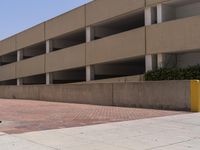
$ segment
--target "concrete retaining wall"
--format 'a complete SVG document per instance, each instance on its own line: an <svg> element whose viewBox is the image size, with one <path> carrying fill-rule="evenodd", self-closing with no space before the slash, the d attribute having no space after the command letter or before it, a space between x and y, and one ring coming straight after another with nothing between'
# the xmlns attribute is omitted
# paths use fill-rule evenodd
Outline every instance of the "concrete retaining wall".
<svg viewBox="0 0 200 150"><path fill-rule="evenodd" d="M38 85L10 86L0 86L0 96L1 98L14 99L24 99L54 101L59 102L80 103L90 104L105 105L112 105L112 84L70 84L66 85L52 85L48 86L42 85Z"/></svg>
<svg viewBox="0 0 200 150"><path fill-rule="evenodd" d="M27 86L29 85L19 86L0 86L0 97L10 99L26 99L41 100L62 102L77 103L91 104L106 105L111 106L109 105L120 106L135 107L156 108L182 110L190 110L190 81L163 81L161 82L140 82L118 83L102 83L80 84L52 85L48 86L44 85L35 85Z"/></svg>
<svg viewBox="0 0 200 150"><path fill-rule="evenodd" d="M161 82L146 82L128 83L124 84L120 83L118 84L114 84L113 101L115 106L129 106L138 107L153 108L166 109L185 110L189 110L190 108L190 81L163 81Z"/></svg>

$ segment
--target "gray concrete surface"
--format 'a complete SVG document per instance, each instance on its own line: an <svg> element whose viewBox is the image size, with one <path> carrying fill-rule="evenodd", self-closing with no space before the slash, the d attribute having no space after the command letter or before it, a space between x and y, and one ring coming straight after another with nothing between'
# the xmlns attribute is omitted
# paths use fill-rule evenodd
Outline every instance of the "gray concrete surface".
<svg viewBox="0 0 200 150"><path fill-rule="evenodd" d="M127 84L119 83L115 83L113 87L113 102L115 106L128 106L150 108L168 109L177 110L189 110L190 108L190 81L155 81L151 82L143 82L125 83Z"/></svg>
<svg viewBox="0 0 200 150"><path fill-rule="evenodd" d="M20 99L41 100L63 102L72 103L93 104L97 105L116 106L132 106L136 107L153 108L165 109L176 110L190 110L190 81L167 81L147 82L137 82L115 83L102 83L80 84L74 84L48 85L50 86L43 85L5 86L0 86L0 98L13 99Z"/></svg>
<svg viewBox="0 0 200 150"><path fill-rule="evenodd" d="M24 150L28 149L39 150L64 150L68 149L73 150L105 150L103 149L112 150L172 150L200 150L200 113L194 113L192 114L188 114L155 118L123 122L89 126L72 128L51 130L36 132L32 132L21 134L9 135L5 134L0 136L0 145L1 149L6 150Z"/></svg>

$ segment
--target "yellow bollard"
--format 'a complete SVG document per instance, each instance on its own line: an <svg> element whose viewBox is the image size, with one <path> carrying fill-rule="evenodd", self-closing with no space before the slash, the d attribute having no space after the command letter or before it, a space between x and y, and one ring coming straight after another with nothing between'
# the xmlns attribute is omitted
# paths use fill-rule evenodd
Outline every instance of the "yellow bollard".
<svg viewBox="0 0 200 150"><path fill-rule="evenodd" d="M200 84L199 80L191 80L190 87L191 85L191 93L190 91L191 95L191 111L194 112L200 112Z"/></svg>

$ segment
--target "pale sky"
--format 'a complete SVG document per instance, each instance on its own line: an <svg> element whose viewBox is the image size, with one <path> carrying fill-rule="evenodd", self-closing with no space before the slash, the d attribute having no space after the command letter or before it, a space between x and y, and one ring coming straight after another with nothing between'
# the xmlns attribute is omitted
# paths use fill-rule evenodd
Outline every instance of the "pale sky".
<svg viewBox="0 0 200 150"><path fill-rule="evenodd" d="M24 30L40 23L59 15L72 9L91 1L92 0L0 0L0 20L1 18L0 25L0 40L4 39Z"/></svg>

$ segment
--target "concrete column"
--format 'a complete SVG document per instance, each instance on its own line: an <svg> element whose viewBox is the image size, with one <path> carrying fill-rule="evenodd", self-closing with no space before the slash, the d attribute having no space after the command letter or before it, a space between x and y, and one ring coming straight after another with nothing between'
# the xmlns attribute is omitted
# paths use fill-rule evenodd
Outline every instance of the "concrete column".
<svg viewBox="0 0 200 150"><path fill-rule="evenodd" d="M156 69L157 65L157 59L155 54L149 54L145 56L145 70L146 72L151 71ZM156 9L151 7L149 7L145 9L145 24L146 26L151 25L156 22Z"/></svg>
<svg viewBox="0 0 200 150"><path fill-rule="evenodd" d="M157 22L160 23L167 21L172 20L176 18L176 9L174 7L164 4L158 4L157 7ZM175 66L176 64L176 55L174 54L158 54L157 57L157 64L158 68L171 67Z"/></svg>
<svg viewBox="0 0 200 150"><path fill-rule="evenodd" d="M94 66L86 66L86 81L90 81L95 79L95 71Z"/></svg>
<svg viewBox="0 0 200 150"><path fill-rule="evenodd" d="M145 60L146 72L154 70L157 68L157 60L156 55L146 55L145 58Z"/></svg>
<svg viewBox="0 0 200 150"><path fill-rule="evenodd" d="M94 34L94 29L91 27L86 27L86 42L90 42L90 41L94 40L95 36L94 38L95 35Z"/></svg>
<svg viewBox="0 0 200 150"><path fill-rule="evenodd" d="M47 40L46 43L46 53L49 53L53 51L53 41L51 40Z"/></svg>
<svg viewBox="0 0 200 150"><path fill-rule="evenodd" d="M22 50L18 50L17 53L17 62L19 62L19 61L23 60L23 51Z"/></svg>
<svg viewBox="0 0 200 150"><path fill-rule="evenodd" d="M90 65L88 66L86 66L86 81L90 81L95 79L95 75L94 66ZM86 42L90 42L90 41L94 40L94 29L91 27L87 27L86 30Z"/></svg>
<svg viewBox="0 0 200 150"><path fill-rule="evenodd" d="M176 54L158 54L157 57L157 64L158 68L168 68L175 67L177 63L177 61Z"/></svg>
<svg viewBox="0 0 200 150"><path fill-rule="evenodd" d="M157 7L157 23L162 23L163 21L163 12L162 7L163 9L162 5L163 6L162 4L158 4Z"/></svg>
<svg viewBox="0 0 200 150"><path fill-rule="evenodd" d="M46 73L46 85L54 84L53 83L53 77L52 73Z"/></svg>
<svg viewBox="0 0 200 150"><path fill-rule="evenodd" d="M47 40L46 43L46 54L47 54L53 51L53 41L51 40ZM46 75L46 85L54 84L53 83L53 77L52 73L47 72Z"/></svg>
<svg viewBox="0 0 200 150"><path fill-rule="evenodd" d="M146 25L151 25L155 23L156 23L156 16L157 18L156 13L156 9L151 7L147 7L146 9L145 7L145 25L148 26Z"/></svg>
<svg viewBox="0 0 200 150"><path fill-rule="evenodd" d="M17 86L23 85L23 79L22 78L18 78L17 81Z"/></svg>
<svg viewBox="0 0 200 150"><path fill-rule="evenodd" d="M19 61L23 60L23 50L18 50L17 53L17 62L19 62ZM23 79L21 78L17 78L17 86L23 85Z"/></svg>
<svg viewBox="0 0 200 150"><path fill-rule="evenodd" d="M170 20L175 19L176 17L176 9L174 7L166 5L167 4L158 4L157 7L157 22L160 23Z"/></svg>

